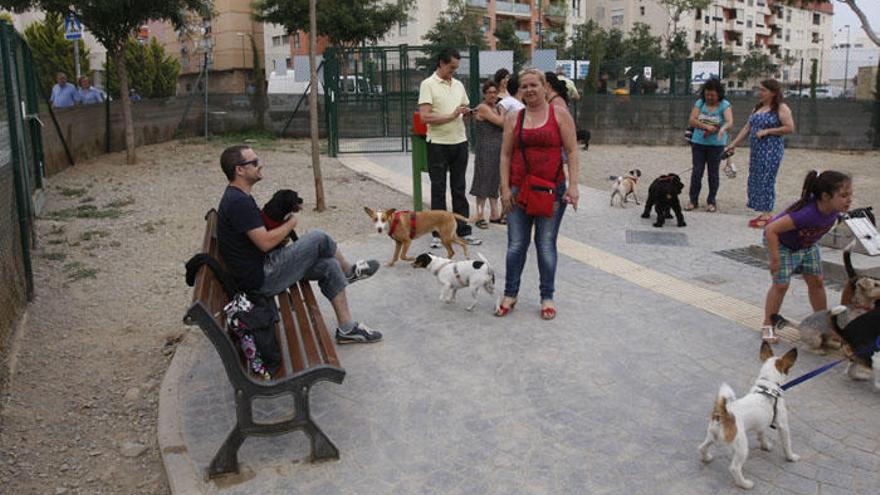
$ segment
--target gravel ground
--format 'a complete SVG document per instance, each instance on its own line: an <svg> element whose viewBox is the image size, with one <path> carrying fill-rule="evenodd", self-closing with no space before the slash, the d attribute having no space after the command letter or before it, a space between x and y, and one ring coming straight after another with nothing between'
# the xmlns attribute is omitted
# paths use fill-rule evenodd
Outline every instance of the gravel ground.
<svg viewBox="0 0 880 495"><path fill-rule="evenodd" d="M185 285L183 263L199 249L204 229L203 214L217 204L226 182L218 166L219 154L229 141L209 144L174 142L139 148L140 163L125 167L123 154L113 154L73 167L48 179L46 207L37 223L38 246L34 258L36 296L20 336L15 368L6 395L0 398L0 484L2 493L154 494L168 492L156 441L158 387L177 344L189 329L180 323L191 296L191 289ZM306 201L306 211L300 215L299 233L319 226L341 241L372 231L360 208L381 196L386 204L409 205L410 198L347 170L332 158L321 158L328 209L320 214L307 207L315 204L313 178L306 141L254 142L267 168L254 194L261 205L279 187L295 188ZM688 147L653 147L595 146L583 153L583 184L610 191L609 177L639 167L644 173L640 191L645 198L649 180L664 172L680 172L690 166ZM836 168L854 174L857 204L880 204L879 153L832 153L788 149L779 180L781 203L797 197L803 176L809 168ZM745 215L746 163L737 159L741 174L735 179L722 178L719 203L720 211Z"/></svg>
<svg viewBox="0 0 880 495"><path fill-rule="evenodd" d="M36 294L20 339L15 369L5 396L0 401L0 493L156 494L168 491L157 445L158 388L177 344L187 331L201 331L183 326L181 320L192 295L185 283L183 263L200 247L204 230L204 213L217 204L227 182L219 167L219 154L227 143L205 144L169 143L139 148L139 164L126 167L123 154L114 154L70 168L48 179L46 207L37 223L38 246L34 260ZM299 233L319 226L340 240L372 232L361 207L380 195L390 204L408 205L409 198L351 172L334 159L321 158L328 210L318 214L310 209L315 203L314 181L306 141L285 141L254 145L266 164L265 179L254 188L260 205L278 188L293 187L304 197L306 210L300 216Z"/></svg>
<svg viewBox="0 0 880 495"><path fill-rule="evenodd" d="M644 173L637 189L642 200L646 199L649 185L654 178L665 173L678 173L686 186L680 199L683 206L687 203L687 194L690 185L691 151L689 146L635 147L616 145L594 145L587 152L581 151L581 184L607 190L610 199L611 187L609 176L619 176L637 167ZM832 152L798 149L787 149L777 178L777 197L775 211L779 211L799 197L804 177L810 169L835 170L851 174L854 179L854 206L874 205L875 209L880 208L880 152ZM721 173L719 190L717 199L718 211L752 217L757 214L745 206L747 200L748 148L738 148L733 160L738 170L737 178L729 179ZM707 175L704 173L699 204L704 208L708 189Z"/></svg>

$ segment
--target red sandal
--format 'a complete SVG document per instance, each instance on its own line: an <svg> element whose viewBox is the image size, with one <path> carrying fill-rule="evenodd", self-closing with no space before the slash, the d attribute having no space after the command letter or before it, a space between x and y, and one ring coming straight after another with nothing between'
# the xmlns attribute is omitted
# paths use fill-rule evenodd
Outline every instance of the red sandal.
<svg viewBox="0 0 880 495"><path fill-rule="evenodd" d="M497 317L503 317L507 316L511 312L512 312L515 306L517 301L513 300L509 306L504 306L499 302L498 306L495 311L494 315Z"/></svg>
<svg viewBox="0 0 880 495"><path fill-rule="evenodd" d="M540 315L543 320L552 320L556 317L557 313L556 309L553 307L546 307L541 309Z"/></svg>

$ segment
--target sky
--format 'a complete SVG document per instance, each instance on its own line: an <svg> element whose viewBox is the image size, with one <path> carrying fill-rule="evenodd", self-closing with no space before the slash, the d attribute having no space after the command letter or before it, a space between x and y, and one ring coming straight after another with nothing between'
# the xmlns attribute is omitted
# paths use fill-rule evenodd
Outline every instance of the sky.
<svg viewBox="0 0 880 495"><path fill-rule="evenodd" d="M847 24L851 25L854 39L857 31L860 35L864 33L861 23L856 15L846 4L837 1L833 1L834 8L833 25L836 30ZM875 33L880 32L880 0L857 0L857 4L867 16Z"/></svg>

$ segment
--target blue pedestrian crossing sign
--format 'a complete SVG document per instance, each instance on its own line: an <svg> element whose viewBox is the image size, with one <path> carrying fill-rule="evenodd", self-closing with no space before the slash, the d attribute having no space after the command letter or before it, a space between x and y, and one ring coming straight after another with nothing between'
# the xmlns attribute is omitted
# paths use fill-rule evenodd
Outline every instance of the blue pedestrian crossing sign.
<svg viewBox="0 0 880 495"><path fill-rule="evenodd" d="M66 16L64 21L65 39L70 40L78 40L82 38L83 28L79 18L75 14L71 13Z"/></svg>

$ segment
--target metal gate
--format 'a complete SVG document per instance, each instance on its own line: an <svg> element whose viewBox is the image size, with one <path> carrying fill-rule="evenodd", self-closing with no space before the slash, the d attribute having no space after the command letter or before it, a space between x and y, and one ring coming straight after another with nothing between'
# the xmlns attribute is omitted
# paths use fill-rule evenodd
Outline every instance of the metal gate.
<svg viewBox="0 0 880 495"><path fill-rule="evenodd" d="M31 50L10 24L0 21L0 70L2 70L3 82L0 92L0 180L0 275L3 281L0 290L0 307L8 308L0 316L0 328L9 323L21 306L33 297L33 279L31 263L31 249L34 239L34 224L35 212L33 198L38 189L42 188L44 172L41 123L38 117L38 89Z"/></svg>
<svg viewBox="0 0 880 495"><path fill-rule="evenodd" d="M325 115L328 133L329 154L335 157L339 153L408 152L413 113L418 111L418 95L421 82L433 73L439 48L427 46L419 47L400 45L393 47L364 47L355 49L329 48L324 54ZM461 65L456 76L467 88L473 106L480 101L479 80L479 57L477 47L473 46L461 51Z"/></svg>

